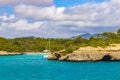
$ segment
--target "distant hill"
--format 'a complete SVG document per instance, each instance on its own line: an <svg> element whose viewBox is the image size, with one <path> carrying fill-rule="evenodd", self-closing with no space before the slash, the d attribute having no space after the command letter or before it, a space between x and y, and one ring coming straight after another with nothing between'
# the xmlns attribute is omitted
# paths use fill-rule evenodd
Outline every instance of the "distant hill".
<svg viewBox="0 0 120 80"><path fill-rule="evenodd" d="M84 37L82 38L88 39L92 36L96 37L96 34L91 34L87 32L87 33L80 35L71 37L71 38L75 38L79 36Z"/></svg>
<svg viewBox="0 0 120 80"><path fill-rule="evenodd" d="M88 39L93 35L89 33L84 33L86 34L80 35L84 38Z"/></svg>

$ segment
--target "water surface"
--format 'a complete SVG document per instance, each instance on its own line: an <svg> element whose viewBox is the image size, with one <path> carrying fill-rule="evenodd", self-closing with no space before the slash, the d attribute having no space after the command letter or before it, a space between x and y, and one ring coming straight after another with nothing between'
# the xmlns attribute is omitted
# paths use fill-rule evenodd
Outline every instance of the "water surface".
<svg viewBox="0 0 120 80"><path fill-rule="evenodd" d="M35 54L18 56L0 56L0 80L120 80L120 62L68 62L54 61L50 61L43 57L43 55Z"/></svg>

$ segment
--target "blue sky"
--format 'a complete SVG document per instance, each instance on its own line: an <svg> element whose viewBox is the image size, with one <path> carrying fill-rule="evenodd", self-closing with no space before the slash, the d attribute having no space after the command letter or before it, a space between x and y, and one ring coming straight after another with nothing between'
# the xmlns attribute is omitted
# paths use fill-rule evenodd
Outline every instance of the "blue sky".
<svg viewBox="0 0 120 80"><path fill-rule="evenodd" d="M53 0L55 1L51 0L0 0L0 36L10 38L27 36L46 37L65 38L78 35L83 34L87 32L92 33L101 33L105 31L108 32L115 32L119 27L120 29L120 8L119 10L120 4L120 0Z"/></svg>
<svg viewBox="0 0 120 80"><path fill-rule="evenodd" d="M0 14L4 14L5 13L10 14L14 14L14 10L12 6L4 5L5 6L1 6L0 9Z"/></svg>
<svg viewBox="0 0 120 80"><path fill-rule="evenodd" d="M106 0L54 0L56 6L59 7L68 7L77 5L81 5L89 2L96 2L97 3L105 1Z"/></svg>

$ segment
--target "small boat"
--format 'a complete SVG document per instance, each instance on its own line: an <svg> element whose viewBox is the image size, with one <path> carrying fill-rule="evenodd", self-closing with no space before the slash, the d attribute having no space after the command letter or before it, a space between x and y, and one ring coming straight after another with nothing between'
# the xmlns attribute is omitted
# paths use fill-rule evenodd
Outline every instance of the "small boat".
<svg viewBox="0 0 120 80"><path fill-rule="evenodd" d="M46 49L47 50L43 50L44 53L49 53L50 51Z"/></svg>
<svg viewBox="0 0 120 80"><path fill-rule="evenodd" d="M43 50L43 53L46 53L42 56L45 58L46 58L50 55L51 51L50 53L50 39L49 37L48 46L47 45L45 50ZM48 47L49 49L47 49Z"/></svg>
<svg viewBox="0 0 120 80"><path fill-rule="evenodd" d="M42 56L45 58L48 58L49 54L46 54Z"/></svg>

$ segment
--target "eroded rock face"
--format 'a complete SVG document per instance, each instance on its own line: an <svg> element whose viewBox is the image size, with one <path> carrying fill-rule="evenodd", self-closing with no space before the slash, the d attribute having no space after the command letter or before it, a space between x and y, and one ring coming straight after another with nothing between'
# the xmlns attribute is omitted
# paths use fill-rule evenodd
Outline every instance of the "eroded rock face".
<svg viewBox="0 0 120 80"><path fill-rule="evenodd" d="M112 56L108 54L109 55L104 55L102 59L100 60L103 61L111 61L112 57Z"/></svg>
<svg viewBox="0 0 120 80"><path fill-rule="evenodd" d="M52 54L48 56L48 60L57 60L58 58L53 54Z"/></svg>
<svg viewBox="0 0 120 80"><path fill-rule="evenodd" d="M63 56L63 52L66 50L61 50L59 51L58 51L48 56L48 59L51 60L56 60Z"/></svg>
<svg viewBox="0 0 120 80"><path fill-rule="evenodd" d="M73 61L97 61L101 60L104 56L106 54L96 53L72 53L69 55L67 55L63 57L59 58L59 60Z"/></svg>
<svg viewBox="0 0 120 80"><path fill-rule="evenodd" d="M108 46L107 48L103 48L97 47L98 48L90 47L84 47L80 48L72 53L70 54L64 55L66 56L60 55L62 54L58 52L53 54L55 59L57 59L63 61L120 61L120 45L114 46L116 45L112 46Z"/></svg>
<svg viewBox="0 0 120 80"><path fill-rule="evenodd" d="M116 61L120 61L120 52L116 52L114 53L110 53L110 56L112 56L111 60Z"/></svg>
<svg viewBox="0 0 120 80"><path fill-rule="evenodd" d="M81 53L77 54L72 54L60 57L59 60L64 61L120 61L120 53L109 53L111 54L106 53L102 54L104 53Z"/></svg>

